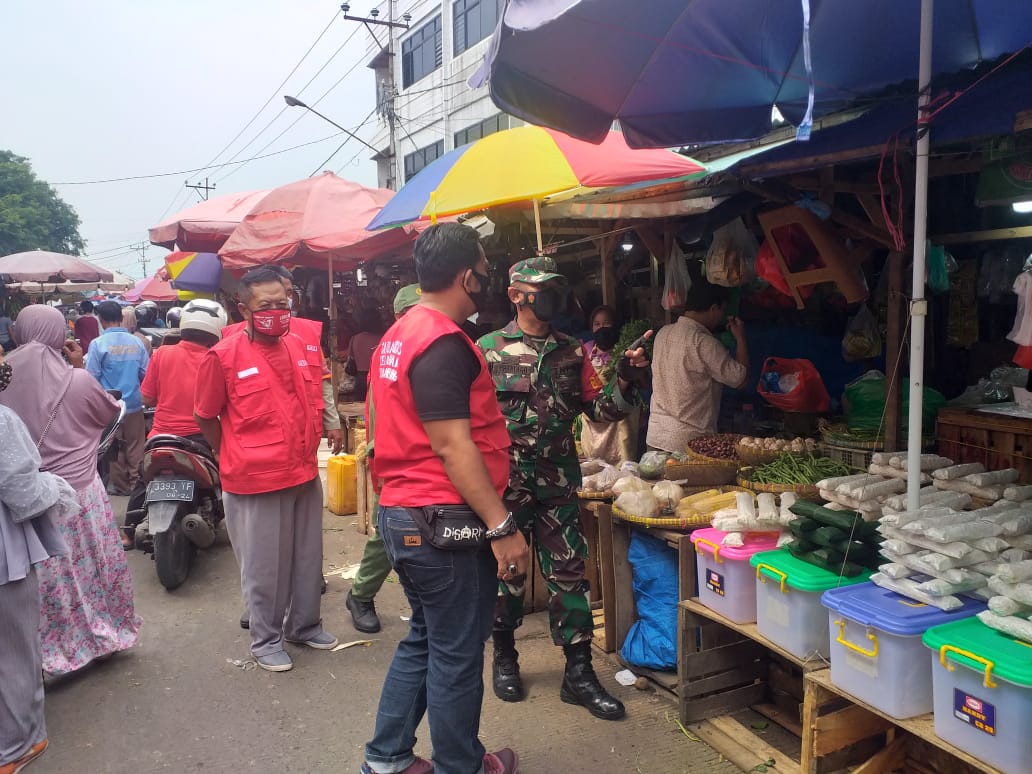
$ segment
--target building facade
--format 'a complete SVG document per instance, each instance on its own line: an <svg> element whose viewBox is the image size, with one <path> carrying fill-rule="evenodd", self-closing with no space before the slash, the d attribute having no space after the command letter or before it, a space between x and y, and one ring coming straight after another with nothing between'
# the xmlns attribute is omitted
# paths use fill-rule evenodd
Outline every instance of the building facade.
<svg viewBox="0 0 1032 774"><path fill-rule="evenodd" d="M393 29L393 68L389 52L387 28L371 27L379 40L370 40L369 66L374 72L380 125L370 144L382 150L376 156L379 186L397 190L424 167L451 149L492 133L522 123L501 112L492 101L487 88L472 90L465 82L481 64L505 0L388 0L380 4L380 17L408 23L408 29Z"/></svg>

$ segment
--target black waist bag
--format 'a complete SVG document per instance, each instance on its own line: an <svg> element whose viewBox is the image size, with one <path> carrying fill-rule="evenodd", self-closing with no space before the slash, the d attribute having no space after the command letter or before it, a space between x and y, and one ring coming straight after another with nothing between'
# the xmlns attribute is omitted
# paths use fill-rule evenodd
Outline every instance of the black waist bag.
<svg viewBox="0 0 1032 774"><path fill-rule="evenodd" d="M483 547L486 542L486 526L474 511L466 505L430 505L418 508L406 508L422 535L430 545L443 550L474 550Z"/></svg>

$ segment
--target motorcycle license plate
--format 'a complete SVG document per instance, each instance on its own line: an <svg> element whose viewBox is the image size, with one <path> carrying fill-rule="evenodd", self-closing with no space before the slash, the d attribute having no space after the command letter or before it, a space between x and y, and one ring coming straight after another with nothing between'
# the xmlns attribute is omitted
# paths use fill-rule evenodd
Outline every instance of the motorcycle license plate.
<svg viewBox="0 0 1032 774"><path fill-rule="evenodd" d="M194 497L195 482L188 480L155 480L148 483L146 498L148 502L157 501L192 501Z"/></svg>

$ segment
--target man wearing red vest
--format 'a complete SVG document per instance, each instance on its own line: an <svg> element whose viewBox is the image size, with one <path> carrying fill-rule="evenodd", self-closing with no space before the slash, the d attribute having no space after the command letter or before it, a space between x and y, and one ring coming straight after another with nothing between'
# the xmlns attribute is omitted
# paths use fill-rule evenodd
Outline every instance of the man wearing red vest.
<svg viewBox="0 0 1032 774"><path fill-rule="evenodd" d="M367 744L362 774L425 774L430 771L513 774L518 764L516 753L507 748L487 754L478 737L483 691L484 644L491 630L498 579L514 577L525 571L529 557L527 545L501 500L509 475L507 431L485 360L459 325L476 310L488 292L487 262L475 230L455 222L431 226L420 237L413 251L423 299L385 333L371 365L368 417L376 452L372 459L373 482L379 493L379 527L388 554L411 606L410 630L397 649L383 687L373 739ZM449 506L451 512L465 512L472 528L461 533L479 533L484 539L479 547L439 548L429 542L426 512L430 506ZM433 751L433 764L414 755L415 731L427 713Z"/></svg>
<svg viewBox="0 0 1032 774"><path fill-rule="evenodd" d="M227 527L240 568L243 594L250 621L251 649L259 666L269 671L291 670L292 662L284 647L284 641L332 650L338 640L323 630L320 615L320 590L322 575L322 485L318 474L317 451L323 432L322 370L318 358L309 357L304 339L290 332L291 320L286 290L280 276L268 266L252 270L242 278L240 311L247 323L246 333L226 337L205 355L198 372L194 406L195 419L208 441L219 454Z"/></svg>

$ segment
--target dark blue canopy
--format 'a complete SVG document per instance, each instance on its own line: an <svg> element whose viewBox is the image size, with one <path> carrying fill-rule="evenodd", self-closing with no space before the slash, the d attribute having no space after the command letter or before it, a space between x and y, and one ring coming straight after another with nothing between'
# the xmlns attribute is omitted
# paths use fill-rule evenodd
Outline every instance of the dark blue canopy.
<svg viewBox="0 0 1032 774"><path fill-rule="evenodd" d="M773 106L796 125L806 114L810 81L805 64L803 7L809 7L814 117L829 114L918 76L920 0L511 0L485 65L489 71L491 95L500 108L520 118L598 143L617 119L631 147L662 147L757 138L770 131ZM1032 43L1032 3L1028 0L934 0L933 74L952 73L1024 48Z"/></svg>

